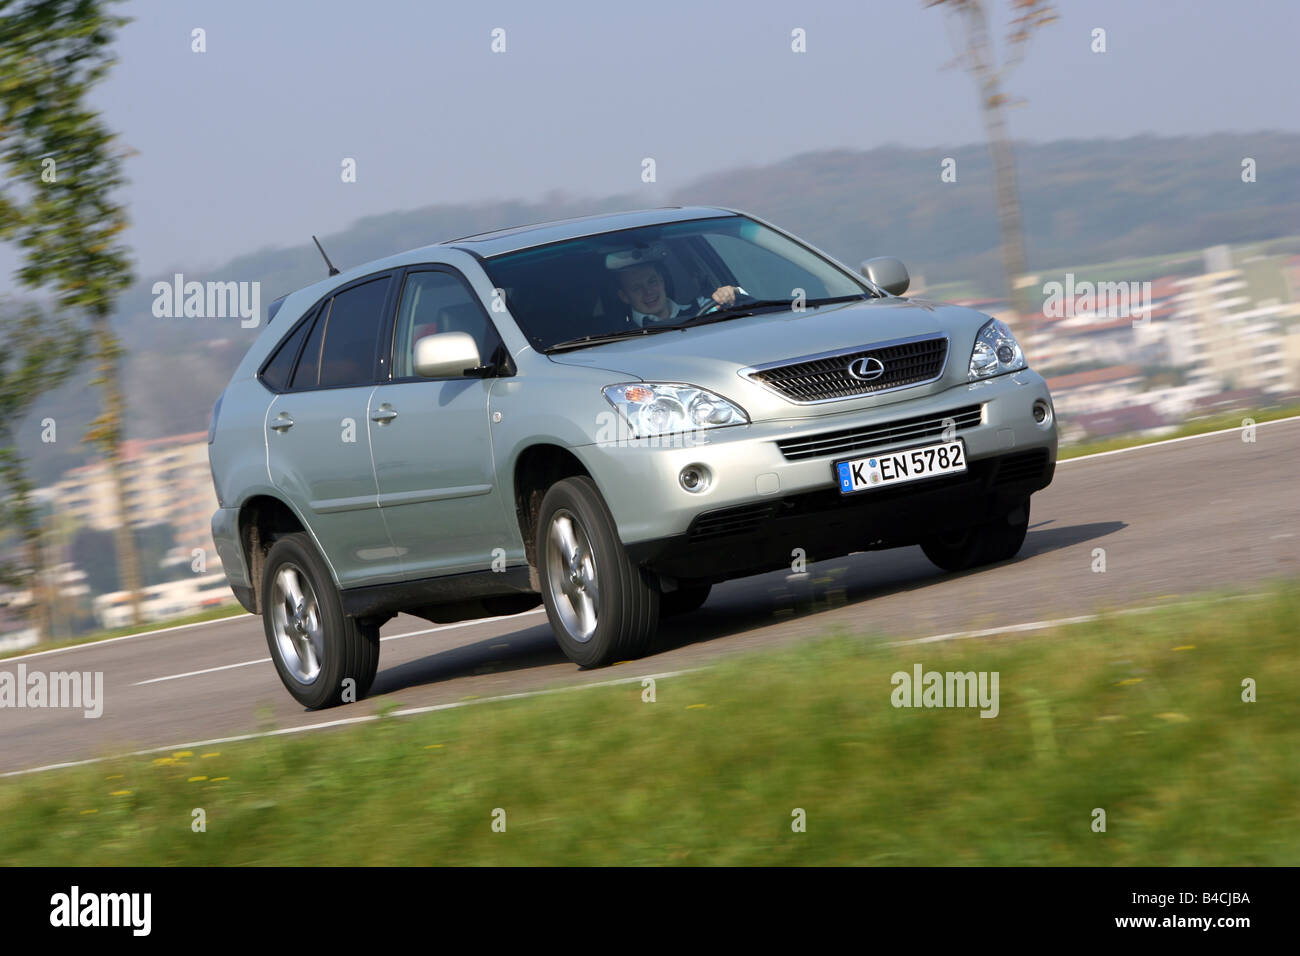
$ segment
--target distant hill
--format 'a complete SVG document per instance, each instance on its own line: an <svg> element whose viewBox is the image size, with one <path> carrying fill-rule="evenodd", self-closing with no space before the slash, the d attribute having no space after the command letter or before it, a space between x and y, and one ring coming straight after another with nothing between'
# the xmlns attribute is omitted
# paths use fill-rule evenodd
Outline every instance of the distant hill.
<svg viewBox="0 0 1300 956"><path fill-rule="evenodd" d="M1300 232L1300 135L1267 132L1183 138L1138 137L1122 140L1073 140L1017 146L1017 159L1030 269L1037 270L1280 237ZM672 196L673 203L730 206L750 211L800 235L852 265L871 255L896 254L929 283L960 282L990 295L1000 290L998 235L988 154L982 144L919 149L892 147L803 153L776 164L729 169L698 179ZM128 436L146 438L204 429L211 404L257 331L241 329L237 320L158 319L151 314L151 283L171 276L149 274L123 296L115 322L127 348ZM320 237L336 264L358 263L456 236L530 222L646 206L635 193L586 199L554 195L540 200L441 205L364 217L342 234ZM38 484L46 484L87 456L78 439L96 412L97 397L86 374L40 403L24 430L24 447ZM262 282L262 303L323 277L322 261L309 241L291 248L262 248L212 270L186 272L187 279L254 280ZM35 423L49 414L59 421L59 442L42 446ZM940 163L946 156L957 159L957 182L940 182ZM1257 182L1241 182L1242 158L1256 160Z"/></svg>

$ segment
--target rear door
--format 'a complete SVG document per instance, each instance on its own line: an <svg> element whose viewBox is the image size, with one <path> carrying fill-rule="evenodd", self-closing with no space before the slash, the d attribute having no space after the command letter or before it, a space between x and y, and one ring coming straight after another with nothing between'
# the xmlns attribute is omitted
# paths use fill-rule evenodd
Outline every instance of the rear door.
<svg viewBox="0 0 1300 956"><path fill-rule="evenodd" d="M465 332L474 337L482 361L487 364L503 346L489 317L463 277L451 267L422 266L408 269L402 278L392 340L392 379L371 394L368 418L381 508L410 578L491 568L494 557L508 545L506 515L515 509L504 509L493 460L488 403L494 378L463 376L426 380L413 374L414 345L424 335L454 331Z"/></svg>
<svg viewBox="0 0 1300 956"><path fill-rule="evenodd" d="M268 407L266 424L269 475L306 521L343 587L389 582L401 578L401 564L379 509L378 491L372 462L367 412L371 395L381 375L387 378L388 350L380 348L394 276L390 272L342 286L318 307L287 386Z"/></svg>

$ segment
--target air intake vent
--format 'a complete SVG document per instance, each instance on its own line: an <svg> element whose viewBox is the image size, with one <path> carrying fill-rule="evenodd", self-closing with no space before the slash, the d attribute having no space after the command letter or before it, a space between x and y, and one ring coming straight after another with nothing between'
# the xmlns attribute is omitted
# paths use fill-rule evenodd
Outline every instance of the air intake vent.
<svg viewBox="0 0 1300 956"><path fill-rule="evenodd" d="M970 405L935 415L921 416L896 420L872 426L840 430L778 441L778 446L786 459L791 461L822 457L845 457L852 454L902 443L911 443L927 439L941 439L950 421L958 432L979 425L982 419L982 406Z"/></svg>

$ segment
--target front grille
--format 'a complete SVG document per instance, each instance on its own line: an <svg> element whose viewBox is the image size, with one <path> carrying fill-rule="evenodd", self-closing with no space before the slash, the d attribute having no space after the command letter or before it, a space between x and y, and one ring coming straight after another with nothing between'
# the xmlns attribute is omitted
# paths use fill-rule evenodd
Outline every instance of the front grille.
<svg viewBox="0 0 1300 956"><path fill-rule="evenodd" d="M922 384L937 379L944 368L948 346L947 336L937 336L923 339L865 347L854 351L824 355L748 370L749 377L796 403L803 404L856 397L910 385ZM884 369L879 376L868 381L850 375L849 368L859 359L876 359Z"/></svg>
<svg viewBox="0 0 1300 956"><path fill-rule="evenodd" d="M897 443L916 441L942 436L949 422L954 423L957 431L980 425L982 418L981 406L977 404L954 409L937 415L920 416L887 422L879 425L846 429L778 441L777 444L785 458L792 461L829 456L843 457L850 454Z"/></svg>

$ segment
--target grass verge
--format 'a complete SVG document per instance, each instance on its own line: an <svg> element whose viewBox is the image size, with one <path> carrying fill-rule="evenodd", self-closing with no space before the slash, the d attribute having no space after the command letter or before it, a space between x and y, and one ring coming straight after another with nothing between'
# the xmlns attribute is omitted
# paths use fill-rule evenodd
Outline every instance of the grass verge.
<svg viewBox="0 0 1300 956"><path fill-rule="evenodd" d="M733 658L706 670L660 681L649 704L639 683L476 706L297 737L273 738L150 759L135 758L0 781L0 861L22 865L708 864L1267 865L1300 863L1300 698L1300 582L1288 581L1259 598L1198 602L1025 636L890 648L875 638L836 634L786 650ZM891 675L918 664L927 670L999 672L999 714L986 720L975 709L893 707ZM1258 703L1243 702L1243 679L1255 680ZM807 832L792 832L795 809L806 811ZM1106 833L1092 831L1095 807L1106 812ZM492 832L495 809L505 810L506 832ZM194 810L203 809L207 832L193 832Z"/></svg>

